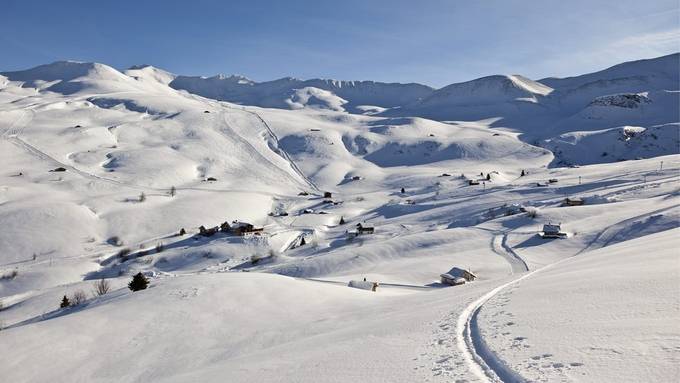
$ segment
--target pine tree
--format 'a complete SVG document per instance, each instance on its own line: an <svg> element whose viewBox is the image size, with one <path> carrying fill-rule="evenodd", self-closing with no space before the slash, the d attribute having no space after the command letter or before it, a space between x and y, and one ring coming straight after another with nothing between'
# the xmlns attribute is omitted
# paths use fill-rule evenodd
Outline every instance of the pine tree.
<svg viewBox="0 0 680 383"><path fill-rule="evenodd" d="M486 177L486 180L489 181L491 180L491 176L489 172Z"/></svg>
<svg viewBox="0 0 680 383"><path fill-rule="evenodd" d="M129 289L133 291L137 291L141 290L146 289L149 283L148 279L140 272L133 276L132 280L128 285Z"/></svg>
<svg viewBox="0 0 680 383"><path fill-rule="evenodd" d="M306 242L304 236L301 239L300 245L298 246L302 246L306 245Z"/></svg>
<svg viewBox="0 0 680 383"><path fill-rule="evenodd" d="M172 186L169 193L171 197L174 197L176 194L176 187L174 186Z"/></svg>
<svg viewBox="0 0 680 383"><path fill-rule="evenodd" d="M60 304L60 308L65 308L70 306L70 302L66 295L64 295L62 300Z"/></svg>
<svg viewBox="0 0 680 383"><path fill-rule="evenodd" d="M344 225L346 223L343 216L341 216L339 223L339 225Z"/></svg>
<svg viewBox="0 0 680 383"><path fill-rule="evenodd" d="M146 196L144 192L142 192L141 194L140 192L139 198L139 202L144 202L146 200Z"/></svg>
<svg viewBox="0 0 680 383"><path fill-rule="evenodd" d="M520 177L521 175L522 177L525 176L525 171L523 170L522 169Z"/></svg>
<svg viewBox="0 0 680 383"><path fill-rule="evenodd" d="M400 191L402 193L400 194L405 194L405 189L402 187Z"/></svg>

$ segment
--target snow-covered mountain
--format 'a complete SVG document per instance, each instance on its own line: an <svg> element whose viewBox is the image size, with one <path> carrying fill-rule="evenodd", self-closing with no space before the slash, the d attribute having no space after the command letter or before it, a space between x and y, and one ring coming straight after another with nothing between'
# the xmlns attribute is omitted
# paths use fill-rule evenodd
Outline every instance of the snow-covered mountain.
<svg viewBox="0 0 680 383"><path fill-rule="evenodd" d="M315 92L326 91L333 95L337 96L337 100L346 100L345 108L350 111L355 111L355 107L363 105L378 106L386 108L408 104L427 96L432 92L432 88L419 84L384 83L369 81L344 81L320 79L302 80L288 77L272 81L258 83L241 76L228 76L220 75L207 78L199 77L178 76L169 85L174 88L183 90L206 97L240 104L279 108L297 108L288 101L303 88ZM332 101L328 103L320 103L332 109L337 109L337 102Z"/></svg>
<svg viewBox="0 0 680 383"><path fill-rule="evenodd" d="M259 84L243 77L187 78L145 64L120 71L99 63L58 62L22 71L0 73L0 367L3 381L238 382L267 381L483 382L494 381L677 381L678 264L680 155L677 78L667 68L679 55L656 59L626 64L578 79L533 81L521 76L491 76L434 90L420 85L285 79ZM126 286L138 272L149 278L150 288L133 292ZM466 283L450 288L441 274L468 275ZM558 238L547 238L543 224L560 224ZM110 291L93 293L93 282L105 279Z"/></svg>
<svg viewBox="0 0 680 383"><path fill-rule="evenodd" d="M179 76L169 84L174 88L181 89L210 98L250 105L278 108L297 109L308 107L394 117L416 116L442 121L469 121L490 120L492 127L505 128L522 133L525 142L538 143L572 131L598 131L628 125L648 127L680 121L680 110L678 99L680 88L680 53L657 58L623 63L598 72L563 79L549 78L535 81L519 75L502 75L490 76L462 83L452 84L436 90L416 84L396 84L327 80L300 80L289 78L260 83L239 76L191 77ZM621 100L635 100L627 103Z"/></svg>

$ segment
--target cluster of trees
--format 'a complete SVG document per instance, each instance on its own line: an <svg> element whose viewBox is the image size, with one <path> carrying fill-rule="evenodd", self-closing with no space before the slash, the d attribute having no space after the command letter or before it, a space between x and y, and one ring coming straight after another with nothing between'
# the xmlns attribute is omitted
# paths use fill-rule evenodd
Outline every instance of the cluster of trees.
<svg viewBox="0 0 680 383"><path fill-rule="evenodd" d="M87 301L87 294L82 290L78 290L69 297L64 295L60 303L60 308L65 308L73 306L77 306ZM148 288L149 280L140 272L133 276L131 281L129 282L128 287L131 291L138 291ZM94 298L100 296L107 294L111 288L110 282L105 279L102 279L93 283L93 290L92 294Z"/></svg>

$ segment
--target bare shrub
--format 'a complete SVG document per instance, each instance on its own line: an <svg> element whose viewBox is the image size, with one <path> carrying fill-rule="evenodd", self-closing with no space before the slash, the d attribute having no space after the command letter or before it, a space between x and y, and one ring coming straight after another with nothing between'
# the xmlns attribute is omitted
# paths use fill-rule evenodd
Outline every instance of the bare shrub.
<svg viewBox="0 0 680 383"><path fill-rule="evenodd" d="M136 262L140 264L148 265L153 263L153 258L151 257L146 257L142 258L138 258Z"/></svg>
<svg viewBox="0 0 680 383"><path fill-rule="evenodd" d="M141 192L139 196L139 202L142 202L146 201L146 196L144 192Z"/></svg>
<svg viewBox="0 0 680 383"><path fill-rule="evenodd" d="M110 291L110 284L107 280L103 279L100 280L93 283L93 288L94 294L95 296L99 296L104 295Z"/></svg>
<svg viewBox="0 0 680 383"><path fill-rule="evenodd" d="M78 290L73 293L73 294L71 298L71 304L76 306L81 304L87 301L87 297L84 291L82 290Z"/></svg>
<svg viewBox="0 0 680 383"><path fill-rule="evenodd" d="M539 210L533 207L527 207L526 210L526 216L533 219L537 218L539 215Z"/></svg>

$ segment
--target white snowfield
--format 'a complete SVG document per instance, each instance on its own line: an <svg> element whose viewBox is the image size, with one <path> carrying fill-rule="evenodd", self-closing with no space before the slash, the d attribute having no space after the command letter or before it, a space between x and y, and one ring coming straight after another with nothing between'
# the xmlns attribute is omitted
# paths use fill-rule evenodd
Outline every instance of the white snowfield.
<svg viewBox="0 0 680 383"><path fill-rule="evenodd" d="M421 85L285 79L259 84L240 76L189 79L144 64L122 72L103 64L60 62L0 76L0 381L16 382L526 382L672 382L680 380L680 211L679 84L676 54L622 65L576 78L533 80L518 75L492 76L435 90ZM443 285L439 277L455 267L477 276L458 286ZM149 278L150 288L132 293L126 285L140 271ZM93 296L93 282L105 279L111 287L105 295ZM544 224L559 225L560 235L552 240L541 235ZM65 294L74 304L79 291L86 293L84 302L60 309ZM356 285L371 284L371 289L348 288L350 280Z"/></svg>

